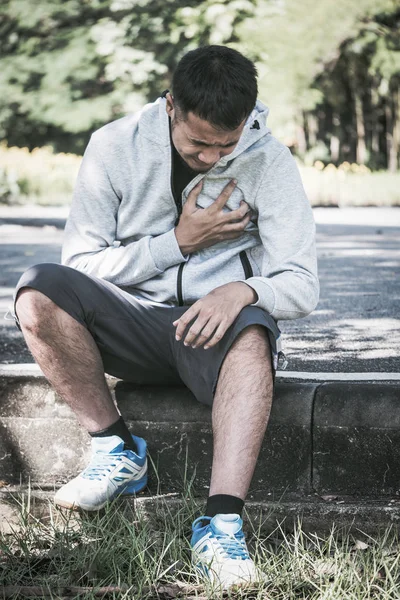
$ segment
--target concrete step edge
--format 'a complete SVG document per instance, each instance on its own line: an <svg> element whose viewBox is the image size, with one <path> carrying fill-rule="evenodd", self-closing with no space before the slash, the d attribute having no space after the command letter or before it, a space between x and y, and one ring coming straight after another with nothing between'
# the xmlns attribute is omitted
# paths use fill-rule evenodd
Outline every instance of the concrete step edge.
<svg viewBox="0 0 400 600"><path fill-rule="evenodd" d="M281 371L277 370L276 380L293 380L313 382L318 381L331 382L329 381L344 382L375 382L379 381L384 382L400 382L400 373L372 372L307 372ZM35 363L16 363L14 364L0 364L0 377L21 377L25 376L30 377L45 377L39 366ZM112 380L118 379L108 375L106 377Z"/></svg>
<svg viewBox="0 0 400 600"><path fill-rule="evenodd" d="M282 500L246 501L244 519L247 529L250 520L256 532L260 524L263 531L268 532L283 530L290 531L301 524L302 530L322 533L341 530L350 531L359 535L369 535L390 527L398 531L400 530L400 500L359 498L355 500L348 498L326 501L316 495L305 497L292 497ZM15 486L14 488L0 491L0 531L5 531L9 525L14 526L18 524L18 515L22 506L29 507L30 513L43 519L53 506L53 492L38 489L34 490L26 486ZM149 519L156 510L158 514L163 511L171 518L172 514L182 509L187 501L180 493L169 493L150 496L126 497L112 503L118 511L129 506ZM200 514L206 501L206 496L194 498ZM79 518L80 513L72 513ZM70 512L63 509L56 509L65 512Z"/></svg>

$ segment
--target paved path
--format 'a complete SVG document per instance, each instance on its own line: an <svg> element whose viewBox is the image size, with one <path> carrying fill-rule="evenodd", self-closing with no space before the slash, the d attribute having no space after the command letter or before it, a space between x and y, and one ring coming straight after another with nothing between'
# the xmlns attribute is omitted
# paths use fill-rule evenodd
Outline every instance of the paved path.
<svg viewBox="0 0 400 600"><path fill-rule="evenodd" d="M358 208L348 209L316 208L314 214L317 224L317 242L321 288L320 302L317 309L308 318L292 321L280 321L283 337L283 345L289 361L287 370L315 372L373 372L400 373L400 208ZM10 207L0 207L0 362L8 364L32 362L32 358L19 331L12 322L3 321L3 317L12 299L13 290L20 276L29 266L41 262L60 262L62 235L67 209Z"/></svg>

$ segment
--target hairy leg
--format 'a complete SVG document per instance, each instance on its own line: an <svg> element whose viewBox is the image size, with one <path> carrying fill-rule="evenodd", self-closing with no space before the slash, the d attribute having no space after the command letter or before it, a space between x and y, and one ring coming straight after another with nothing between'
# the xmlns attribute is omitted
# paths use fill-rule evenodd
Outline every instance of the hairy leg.
<svg viewBox="0 0 400 600"><path fill-rule="evenodd" d="M30 351L46 377L57 393L73 410L82 426L89 431L97 431L106 428L118 420L120 416L114 404L105 379L101 356L92 336L87 329L40 292L31 288L25 287L19 292L16 304L17 314L23 334Z"/></svg>
<svg viewBox="0 0 400 600"><path fill-rule="evenodd" d="M212 415L214 452L210 490L210 495L226 494L238 497L244 500L248 491L270 414L273 394L273 382L269 341L266 329L259 325L251 325L244 329L235 340L225 358L221 368L214 399Z"/></svg>

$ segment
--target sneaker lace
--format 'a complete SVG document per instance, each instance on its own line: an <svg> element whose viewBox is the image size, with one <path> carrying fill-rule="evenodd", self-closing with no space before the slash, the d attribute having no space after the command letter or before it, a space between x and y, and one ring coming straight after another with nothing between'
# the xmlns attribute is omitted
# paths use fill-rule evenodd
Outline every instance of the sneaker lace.
<svg viewBox="0 0 400 600"><path fill-rule="evenodd" d="M220 534L214 533L214 535L218 541L224 552L227 557L229 558L247 560L245 559L249 559L249 555L244 536L243 534L235 535Z"/></svg>
<svg viewBox="0 0 400 600"><path fill-rule="evenodd" d="M81 477L92 480L100 480L107 476L107 475L122 459L122 455L117 453L112 455L100 453L95 453L92 458L90 465L82 472Z"/></svg>
<svg viewBox="0 0 400 600"><path fill-rule="evenodd" d="M213 532L213 537L215 537L219 543L223 551L228 558L240 559L244 560L249 559L249 553L246 545L245 538L242 532L230 535L225 533L218 534L217 532ZM207 516L201 516L194 521L193 528L195 529L197 524L206 520L210 522L212 518Z"/></svg>

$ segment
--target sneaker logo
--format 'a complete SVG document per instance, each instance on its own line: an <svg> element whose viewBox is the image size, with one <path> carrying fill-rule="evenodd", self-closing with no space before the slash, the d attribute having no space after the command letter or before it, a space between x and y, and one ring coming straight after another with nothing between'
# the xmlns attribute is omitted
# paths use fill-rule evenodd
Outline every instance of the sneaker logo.
<svg viewBox="0 0 400 600"><path fill-rule="evenodd" d="M120 473L125 473L130 474L133 472L131 471L124 466L120 471Z"/></svg>
<svg viewBox="0 0 400 600"><path fill-rule="evenodd" d="M132 478L135 478L140 470L140 468L130 468L125 465L120 468L113 474L112 479L115 482L127 482L132 480Z"/></svg>

